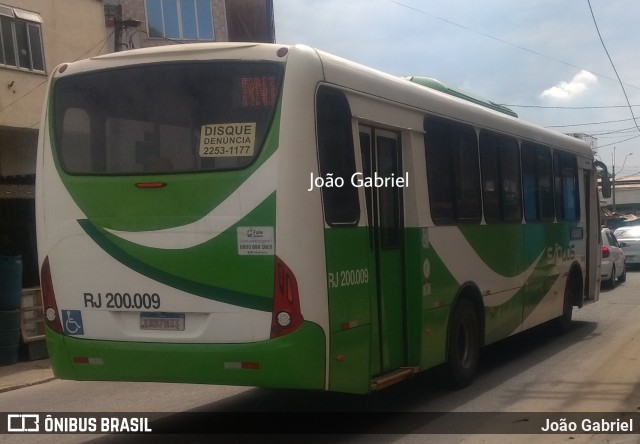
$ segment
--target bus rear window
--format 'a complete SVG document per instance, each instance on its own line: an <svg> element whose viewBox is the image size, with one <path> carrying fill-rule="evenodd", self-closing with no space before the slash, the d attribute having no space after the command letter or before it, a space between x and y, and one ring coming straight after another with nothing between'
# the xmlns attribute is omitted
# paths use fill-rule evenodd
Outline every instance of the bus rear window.
<svg viewBox="0 0 640 444"><path fill-rule="evenodd" d="M250 164L260 151L275 111L282 77L282 65L268 62L224 62L154 64L100 71L66 77L56 80L54 92L54 109L56 149L63 169L70 174L119 175L230 170L242 168Z"/></svg>

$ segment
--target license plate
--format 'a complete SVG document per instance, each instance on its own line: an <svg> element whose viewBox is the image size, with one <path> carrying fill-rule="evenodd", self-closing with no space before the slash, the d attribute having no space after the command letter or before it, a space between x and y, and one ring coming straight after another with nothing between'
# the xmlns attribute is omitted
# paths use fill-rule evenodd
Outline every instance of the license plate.
<svg viewBox="0 0 640 444"><path fill-rule="evenodd" d="M140 330L153 330L176 331L185 331L185 313L140 313Z"/></svg>

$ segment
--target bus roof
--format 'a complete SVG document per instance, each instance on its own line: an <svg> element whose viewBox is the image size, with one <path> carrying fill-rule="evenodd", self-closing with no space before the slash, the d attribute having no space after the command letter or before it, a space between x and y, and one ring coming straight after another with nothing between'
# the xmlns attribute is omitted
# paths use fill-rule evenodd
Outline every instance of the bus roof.
<svg viewBox="0 0 640 444"><path fill-rule="evenodd" d="M439 81L433 78L417 76L413 76L406 78L409 80L420 85L440 91L445 93L480 105L506 114L516 118L518 117L517 113L506 107L498 104L451 88Z"/></svg>
<svg viewBox="0 0 640 444"><path fill-rule="evenodd" d="M540 126L512 116L502 110L498 110L452 94L444 93L417 83L335 56L331 54L316 50L321 59L326 82L355 91L380 97L404 106L478 126L512 135L523 140L544 144L554 148L562 148L593 159L593 153L589 145L584 141Z"/></svg>

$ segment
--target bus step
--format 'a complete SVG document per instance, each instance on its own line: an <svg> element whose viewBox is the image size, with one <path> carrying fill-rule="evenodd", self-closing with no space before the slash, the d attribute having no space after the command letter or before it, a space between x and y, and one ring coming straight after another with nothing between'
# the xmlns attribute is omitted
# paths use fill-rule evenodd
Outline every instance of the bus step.
<svg viewBox="0 0 640 444"><path fill-rule="evenodd" d="M372 380L371 385L371 391L379 390L409 378L419 371L419 367L402 367L398 369L386 374L377 377Z"/></svg>

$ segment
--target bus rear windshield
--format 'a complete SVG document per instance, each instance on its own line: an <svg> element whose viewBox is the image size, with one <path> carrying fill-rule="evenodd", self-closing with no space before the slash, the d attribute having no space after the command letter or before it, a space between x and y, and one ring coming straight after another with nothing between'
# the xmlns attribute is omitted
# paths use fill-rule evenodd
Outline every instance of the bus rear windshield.
<svg viewBox="0 0 640 444"><path fill-rule="evenodd" d="M58 158L63 169L71 174L122 175L229 170L243 168L250 164L260 151L275 111L282 77L282 65L268 62L225 62L154 64L85 73L57 79L54 89L54 137Z"/></svg>

